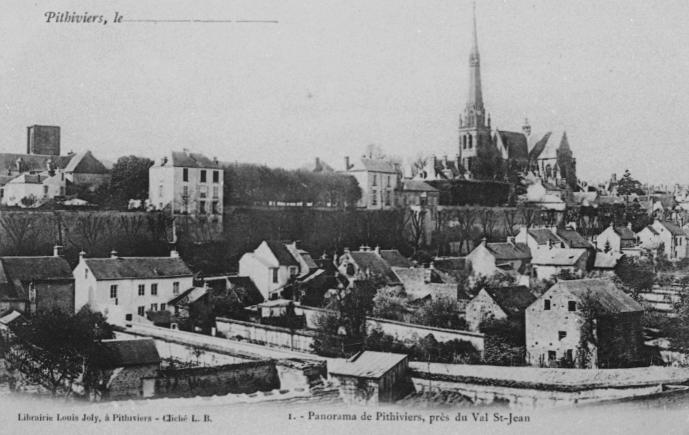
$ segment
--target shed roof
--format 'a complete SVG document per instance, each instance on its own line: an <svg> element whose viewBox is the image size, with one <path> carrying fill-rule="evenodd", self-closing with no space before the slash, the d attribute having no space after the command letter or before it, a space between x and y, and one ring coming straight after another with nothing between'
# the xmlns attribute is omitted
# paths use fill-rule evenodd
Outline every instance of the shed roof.
<svg viewBox="0 0 689 435"><path fill-rule="evenodd" d="M160 364L160 357L153 339L147 338L145 339L119 340L104 340L98 344L102 350L104 358L102 358L104 366L112 368L156 364Z"/></svg>
<svg viewBox="0 0 689 435"><path fill-rule="evenodd" d="M377 379L381 377L400 363L409 357L405 354L390 353L370 351L364 351L358 353L346 361L335 364L329 370L330 374L358 377L370 379Z"/></svg>

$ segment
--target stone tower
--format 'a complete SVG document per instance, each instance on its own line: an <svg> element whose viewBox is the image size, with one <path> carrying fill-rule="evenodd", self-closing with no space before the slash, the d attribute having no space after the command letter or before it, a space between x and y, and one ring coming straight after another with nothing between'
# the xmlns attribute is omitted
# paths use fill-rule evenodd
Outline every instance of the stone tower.
<svg viewBox="0 0 689 435"><path fill-rule="evenodd" d="M480 67L480 58L478 46L476 15L476 6L474 1L473 8L473 39L471 52L469 58L469 86L466 104L463 113L459 118L459 155L464 168L471 171L472 164L477 155L477 149L484 147L491 146L490 117L485 111L482 94Z"/></svg>

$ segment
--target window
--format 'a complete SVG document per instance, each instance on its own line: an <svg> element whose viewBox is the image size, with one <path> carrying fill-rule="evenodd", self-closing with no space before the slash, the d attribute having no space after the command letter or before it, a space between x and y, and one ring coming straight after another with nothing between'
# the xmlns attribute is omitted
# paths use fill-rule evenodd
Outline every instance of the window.
<svg viewBox="0 0 689 435"><path fill-rule="evenodd" d="M293 266L290 266L289 271L291 276L297 275L298 271L297 267Z"/></svg>
<svg viewBox="0 0 689 435"><path fill-rule="evenodd" d="M374 189L371 193L371 205L375 206L376 204L377 206L377 191L375 190Z"/></svg>
<svg viewBox="0 0 689 435"><path fill-rule="evenodd" d="M473 136L469 136L468 139L468 148L471 149L473 145Z"/></svg>
<svg viewBox="0 0 689 435"><path fill-rule="evenodd" d="M203 183L207 182L207 176L206 178L207 172L206 170L201 170L200 173L200 182Z"/></svg>
<svg viewBox="0 0 689 435"><path fill-rule="evenodd" d="M157 283L153 283L152 285L151 283L151 295L153 296L157 296L158 289L158 285Z"/></svg>
<svg viewBox="0 0 689 435"><path fill-rule="evenodd" d="M184 185L183 188L183 192L182 194L183 198L188 198L189 196L189 192L188 185Z"/></svg>
<svg viewBox="0 0 689 435"><path fill-rule="evenodd" d="M388 175L387 178L387 186L388 188L391 187L391 176Z"/></svg>
<svg viewBox="0 0 689 435"><path fill-rule="evenodd" d="M219 196L219 190L218 186L213 186L213 198L218 198Z"/></svg>
<svg viewBox="0 0 689 435"><path fill-rule="evenodd" d="M372 186L377 186L377 174L373 174L372 177L373 177L372 180Z"/></svg>
<svg viewBox="0 0 689 435"><path fill-rule="evenodd" d="M576 311L576 302L574 301L568 301L568 311L572 312L575 311Z"/></svg>
<svg viewBox="0 0 689 435"><path fill-rule="evenodd" d="M158 311L158 305L157 303L153 303L152 305L151 303L151 311Z"/></svg>
<svg viewBox="0 0 689 435"><path fill-rule="evenodd" d="M3 198L4 196L4 188L0 189L0 198Z"/></svg>
<svg viewBox="0 0 689 435"><path fill-rule="evenodd" d="M110 298L112 299L117 298L117 294L118 286L114 284L110 286Z"/></svg>
<svg viewBox="0 0 689 435"><path fill-rule="evenodd" d="M164 187L161 183L161 185L159 185L159 197L162 197L164 193Z"/></svg>
<svg viewBox="0 0 689 435"><path fill-rule="evenodd" d="M206 201L199 201L199 213L202 214L206 214Z"/></svg>
<svg viewBox="0 0 689 435"><path fill-rule="evenodd" d="M166 304L165 303L161 303L160 306L160 311L164 311L165 309Z"/></svg>
<svg viewBox="0 0 689 435"><path fill-rule="evenodd" d="M566 331L558 331L558 339L560 340L564 339L567 335Z"/></svg>
<svg viewBox="0 0 689 435"><path fill-rule="evenodd" d="M140 296L144 296L145 294L145 285L143 284L139 284L138 287L138 295Z"/></svg>
<svg viewBox="0 0 689 435"><path fill-rule="evenodd" d="M385 205L389 206L391 203L391 193L390 191L386 191L385 201Z"/></svg>
<svg viewBox="0 0 689 435"><path fill-rule="evenodd" d="M177 295L179 294L180 284L179 282L173 282L173 289L172 291L173 295Z"/></svg>
<svg viewBox="0 0 689 435"><path fill-rule="evenodd" d="M84 271L84 277L85 279L88 278L88 272L89 272L88 268L85 268Z"/></svg>
<svg viewBox="0 0 689 435"><path fill-rule="evenodd" d="M213 183L219 183L219 171L213 171Z"/></svg>
<svg viewBox="0 0 689 435"><path fill-rule="evenodd" d="M278 281L278 268L272 268L272 281L273 283L277 283Z"/></svg>
<svg viewBox="0 0 689 435"><path fill-rule="evenodd" d="M125 320L128 321L132 321L132 314L129 313L125 315Z"/></svg>
<svg viewBox="0 0 689 435"><path fill-rule="evenodd" d="M48 190L49 188L46 184L44 187L43 185L44 195L45 196L49 195L48 194Z"/></svg>
<svg viewBox="0 0 689 435"><path fill-rule="evenodd" d="M219 201L213 201L212 204L212 214L219 214Z"/></svg>
<svg viewBox="0 0 689 435"><path fill-rule="evenodd" d="M145 308L144 306L140 306L138 307L137 308L137 314L142 317L145 315Z"/></svg>
<svg viewBox="0 0 689 435"><path fill-rule="evenodd" d="M548 360L551 361L555 361L556 359L556 352L554 351L548 351Z"/></svg>
<svg viewBox="0 0 689 435"><path fill-rule="evenodd" d="M65 194L65 188L61 186L60 189L60 196L64 196ZM0 196L1 198L1 193Z"/></svg>
<svg viewBox="0 0 689 435"><path fill-rule="evenodd" d="M183 168L183 182L188 182L188 168Z"/></svg>
<svg viewBox="0 0 689 435"><path fill-rule="evenodd" d="M551 301L549 299L545 299L544 302L544 310L550 310L551 308Z"/></svg>
<svg viewBox="0 0 689 435"><path fill-rule="evenodd" d="M205 186L200 186L199 193L200 198L206 198L207 196L207 187Z"/></svg>

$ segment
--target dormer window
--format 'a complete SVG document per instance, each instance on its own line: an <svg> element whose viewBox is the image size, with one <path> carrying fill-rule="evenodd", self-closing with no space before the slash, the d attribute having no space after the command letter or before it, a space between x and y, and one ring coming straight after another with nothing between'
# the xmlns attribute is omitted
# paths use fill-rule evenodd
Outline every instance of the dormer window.
<svg viewBox="0 0 689 435"><path fill-rule="evenodd" d="M544 310L550 310L551 308L551 303L550 299L545 299L544 302Z"/></svg>

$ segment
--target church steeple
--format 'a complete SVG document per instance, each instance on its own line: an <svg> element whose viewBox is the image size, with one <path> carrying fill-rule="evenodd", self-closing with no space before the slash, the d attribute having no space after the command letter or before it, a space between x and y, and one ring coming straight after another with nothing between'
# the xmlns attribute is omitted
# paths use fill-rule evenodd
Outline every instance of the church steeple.
<svg viewBox="0 0 689 435"><path fill-rule="evenodd" d="M469 58L469 87L466 104L464 112L464 118L466 123L465 127L477 127L485 125L485 110L483 102L480 69L480 57L478 43L476 16L476 4L474 1L473 6L473 37L472 46Z"/></svg>

